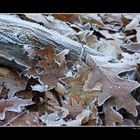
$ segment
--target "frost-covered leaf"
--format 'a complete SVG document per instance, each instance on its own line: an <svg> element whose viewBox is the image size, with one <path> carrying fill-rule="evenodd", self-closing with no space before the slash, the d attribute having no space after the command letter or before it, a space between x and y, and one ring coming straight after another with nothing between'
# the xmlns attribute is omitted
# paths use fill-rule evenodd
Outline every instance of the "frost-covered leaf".
<svg viewBox="0 0 140 140"><path fill-rule="evenodd" d="M123 39L124 37L122 33L117 33L111 34L106 30L100 30L99 32L107 39Z"/></svg>
<svg viewBox="0 0 140 140"><path fill-rule="evenodd" d="M121 48L129 52L133 53L137 52L135 53L140 53L140 43L134 43L132 42L128 44L123 44L122 43Z"/></svg>
<svg viewBox="0 0 140 140"><path fill-rule="evenodd" d="M118 74L123 73L121 72L132 70L133 68L133 66L120 63L108 63L103 60L102 59L102 64L101 61L98 57L95 58L89 55L88 54L86 61L87 64L90 68L91 66L92 71L89 75L87 80L84 86L84 89L88 91L92 91L97 82L100 82L102 85L102 93L99 95L98 100L98 104L100 105L104 104L105 101L111 97L114 97L114 99L116 107L117 110L121 108L125 108L127 111L131 113L135 116L137 116L137 113L136 106L140 104L130 95L131 91L132 91L140 86L136 81L128 80L130 79L125 80L119 77ZM104 61L104 65L103 63Z"/></svg>
<svg viewBox="0 0 140 140"><path fill-rule="evenodd" d="M57 109L56 110L55 106L60 106L60 103L57 98L54 94L48 91L48 92L45 93L46 99L46 107L48 111L55 112Z"/></svg>
<svg viewBox="0 0 140 140"><path fill-rule="evenodd" d="M140 18L140 16L135 16L132 21L128 24L126 25L125 30L126 31L130 30L135 29L135 26L136 28L139 24Z"/></svg>
<svg viewBox="0 0 140 140"><path fill-rule="evenodd" d="M0 102L0 120L4 120L5 118L5 112L10 111L17 112L21 112L22 110L22 108L20 107L22 107L34 104L34 103L31 99L27 99L25 100L15 97L14 97L10 99L2 99Z"/></svg>
<svg viewBox="0 0 140 140"><path fill-rule="evenodd" d="M61 125L65 124L65 122L63 118L61 118L61 115L60 117L58 112L55 112L50 114L46 113L46 114L41 116L40 119L40 120L48 126L63 126Z"/></svg>
<svg viewBox="0 0 140 140"><path fill-rule="evenodd" d="M93 14L89 13L81 13L80 15L80 19L82 23L87 23L88 22L92 24L96 24L101 25L103 26L104 24L102 20L100 19L102 18L97 15L98 14L92 13Z"/></svg>
<svg viewBox="0 0 140 140"><path fill-rule="evenodd" d="M69 113L72 118L76 118L77 115L81 113L84 109L84 105L82 100L81 100L79 96L69 96L68 98L68 102L62 102L63 107L64 107L69 110Z"/></svg>
<svg viewBox="0 0 140 140"><path fill-rule="evenodd" d="M103 39L97 44L98 46L97 50L102 53L108 56L112 56L111 57L116 59L117 57L118 59L119 54L123 53L122 52L121 48L120 47L121 42L120 42L116 40L103 40Z"/></svg>
<svg viewBox="0 0 140 140"><path fill-rule="evenodd" d="M67 91L64 95L69 96L73 95L78 96L80 96L82 100L83 100L86 105L87 105L91 102L92 102L93 99L98 96L99 92L98 93L100 87L97 84L96 88L98 91L88 92L83 90L83 86L84 86L86 80L87 80L89 72L90 74L90 69L85 65L81 66L80 66L78 71L74 77L67 77L64 79L62 80L66 82L68 86Z"/></svg>
<svg viewBox="0 0 140 140"><path fill-rule="evenodd" d="M65 77L65 75L68 70L65 59L64 58L65 55L68 54L69 51L67 50L64 51L57 56L58 57L60 62L56 61L55 58L56 56L55 51L52 46L48 46L47 48L40 50L36 53L36 54L42 58L42 60L38 62L36 66L40 67L41 71L40 73L38 69L38 67L36 70L35 66L31 67L28 71L27 69L25 76L26 75L30 78L31 76L35 78L39 78L39 80L41 83L41 84L49 86L48 87L48 89L50 89L54 88L61 78Z"/></svg>
<svg viewBox="0 0 140 140"><path fill-rule="evenodd" d="M46 113L46 114L40 117L41 121L47 125L48 126L81 126L82 124L82 122L87 122L89 118L89 115L92 113L88 110L83 110L76 118L75 120L71 120L71 119L67 121L65 121L62 117L59 112L55 112L50 114Z"/></svg>
<svg viewBox="0 0 140 140"><path fill-rule="evenodd" d="M109 99L104 103L103 108L103 109L105 116L105 125L111 125L116 126L116 122L120 122L124 119L123 118L121 114L118 114L120 113L116 111L113 107L115 107L115 103L114 103L113 99Z"/></svg>
<svg viewBox="0 0 140 140"><path fill-rule="evenodd" d="M23 90L25 90L27 83L27 79L22 76L20 77L15 71L11 70L3 77L0 77L0 85L3 84L8 90L8 98L12 98L16 92Z"/></svg>
<svg viewBox="0 0 140 140"><path fill-rule="evenodd" d="M27 113L22 115L18 117L13 121L10 123L10 126L41 126L41 125L38 118L40 118L38 116L32 113L28 112Z"/></svg>

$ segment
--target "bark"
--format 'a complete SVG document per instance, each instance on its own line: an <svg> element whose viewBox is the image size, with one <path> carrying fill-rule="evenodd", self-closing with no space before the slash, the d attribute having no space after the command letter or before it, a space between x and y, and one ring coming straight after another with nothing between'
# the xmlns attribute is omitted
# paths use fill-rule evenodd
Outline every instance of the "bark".
<svg viewBox="0 0 140 140"><path fill-rule="evenodd" d="M94 55L105 56L104 55L93 49L92 49L85 45L83 45L83 49L81 44L68 38L53 30L48 29L36 23L31 22L23 20L19 18L12 15L0 15L0 64L15 68L22 71L34 63L33 60L29 60L29 59L24 52L24 48L23 50L24 45L32 46L31 47L36 50L39 49L46 47L47 47L48 44L52 44L56 51L56 53L58 53L65 49L69 49L70 51L68 57L67 55L67 59L69 63L74 62L78 59L82 51L83 50L85 51L83 53L81 57L84 61L88 53L89 54Z"/></svg>

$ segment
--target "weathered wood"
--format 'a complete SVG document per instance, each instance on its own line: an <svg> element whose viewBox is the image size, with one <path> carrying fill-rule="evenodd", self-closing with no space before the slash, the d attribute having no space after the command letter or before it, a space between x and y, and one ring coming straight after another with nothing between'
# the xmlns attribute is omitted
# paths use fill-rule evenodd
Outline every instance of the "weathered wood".
<svg viewBox="0 0 140 140"><path fill-rule="evenodd" d="M32 64L33 62L27 58L27 57L23 52L23 47L24 45L28 45L35 49L39 49L42 48L47 47L47 44L52 44L54 47L57 53L58 53L65 49L69 49L70 50L68 58L69 62L72 61L76 61L79 57L83 49L82 48L81 44L66 37L65 37L57 32L46 28L36 23L34 23L22 20L19 18L12 15L0 15L0 64L5 65L12 67L14 67L20 70L23 70ZM89 46L84 45L84 52L81 58L82 58L84 61L87 55L87 54L104 56L104 55L95 50L88 47Z"/></svg>

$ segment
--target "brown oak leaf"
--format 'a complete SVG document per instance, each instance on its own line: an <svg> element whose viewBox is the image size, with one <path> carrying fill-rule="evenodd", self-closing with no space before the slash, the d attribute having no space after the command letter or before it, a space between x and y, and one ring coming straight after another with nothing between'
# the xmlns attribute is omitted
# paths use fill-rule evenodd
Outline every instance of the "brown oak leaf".
<svg viewBox="0 0 140 140"><path fill-rule="evenodd" d="M53 15L56 19L61 20L67 22L71 22L72 23L76 22L80 22L79 17L79 15L77 14L52 14L52 17Z"/></svg>
<svg viewBox="0 0 140 140"><path fill-rule="evenodd" d="M114 101L113 99L109 99L104 103L103 108L103 109L105 116L105 125L111 125L116 126L116 122L121 122L123 118L121 115L120 113L119 115L119 111L118 113L114 108L113 110L113 106L115 106Z"/></svg>
<svg viewBox="0 0 140 140"><path fill-rule="evenodd" d="M97 57L93 57L89 55L88 54L86 61L87 65L92 69L92 71L89 75L87 80L84 86L84 90L89 91L90 91L94 90L94 86L98 83L102 84L101 85L101 89L102 93L100 94L98 98L98 102L99 106L103 104L104 104L105 101L111 97L114 97L114 100L116 105L116 109L125 108L128 112L134 114L132 115L137 116L138 112L137 114L136 106L140 104L130 95L131 91L132 91L140 86L138 82L130 80L125 80L119 77L118 74L120 74L120 73L134 69L134 66L129 65L121 63L107 63L103 58L102 60Z"/></svg>
<svg viewBox="0 0 140 140"><path fill-rule="evenodd" d="M14 97L10 99L4 99L0 100L0 120L4 120L5 118L5 112L10 111L17 112L21 112L22 110L21 106L22 107L27 106L35 103L30 99L28 99L24 100L16 97Z"/></svg>
<svg viewBox="0 0 140 140"><path fill-rule="evenodd" d="M25 75L26 75L30 78L31 76L36 77L38 77L41 83L42 81L44 85L48 85L48 89L54 88L61 78L65 77L65 75L68 70L66 62L64 61L64 57L63 57L65 55L62 53L63 56L62 57L58 56L60 57L58 58L63 58L63 59L61 62L58 62L55 60L56 56L55 51L52 46L48 46L48 47L38 51L36 54L42 58L42 60L38 61L37 66L41 68L41 72L37 72L39 71L35 68L35 66L32 67L28 70L27 71Z"/></svg>
<svg viewBox="0 0 140 140"><path fill-rule="evenodd" d="M89 91L85 91L84 92L83 87L84 86L86 79L87 81L88 75L91 71L88 67L89 66L84 65L82 66L80 66L78 71L74 77L66 77L62 80L67 83L68 86L67 91L64 95L68 96L72 95L76 96L80 96L80 97L84 102L87 105L93 101L99 94L98 88L100 89L99 85L98 87L96 86L97 91L87 92Z"/></svg>

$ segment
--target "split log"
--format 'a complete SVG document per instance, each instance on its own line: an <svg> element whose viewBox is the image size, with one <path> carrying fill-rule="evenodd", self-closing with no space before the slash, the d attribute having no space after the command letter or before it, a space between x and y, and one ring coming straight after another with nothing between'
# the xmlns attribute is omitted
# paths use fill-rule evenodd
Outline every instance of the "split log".
<svg viewBox="0 0 140 140"><path fill-rule="evenodd" d="M87 55L88 54L101 56L105 56L104 55L95 50L90 48L86 45L83 45L83 46L79 43L70 39L67 37L65 37L57 32L46 28L36 23L25 21L19 18L12 15L0 15L0 65L4 65L15 68L22 71L33 64L33 61L28 59L28 58L24 53L24 48L23 50L24 45L28 45L34 49L40 49L45 47L49 44L53 45L56 51L56 53L58 53L65 49L69 49L70 50L69 54L67 58L68 62L75 62L79 57L80 56L83 49L84 47L84 51L81 57L84 61Z"/></svg>

